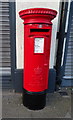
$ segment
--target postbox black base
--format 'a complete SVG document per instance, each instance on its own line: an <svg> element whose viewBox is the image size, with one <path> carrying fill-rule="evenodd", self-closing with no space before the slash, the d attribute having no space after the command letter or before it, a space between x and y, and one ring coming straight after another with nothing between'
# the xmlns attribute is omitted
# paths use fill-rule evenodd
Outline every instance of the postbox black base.
<svg viewBox="0 0 73 120"><path fill-rule="evenodd" d="M32 110L39 110L44 108L46 104L46 91L38 92L29 92L24 89L23 90L23 105L28 108Z"/></svg>

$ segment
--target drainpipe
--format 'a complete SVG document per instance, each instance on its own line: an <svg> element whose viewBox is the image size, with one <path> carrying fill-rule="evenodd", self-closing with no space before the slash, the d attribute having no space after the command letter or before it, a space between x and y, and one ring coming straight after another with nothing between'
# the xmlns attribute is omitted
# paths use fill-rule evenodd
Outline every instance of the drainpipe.
<svg viewBox="0 0 73 120"><path fill-rule="evenodd" d="M60 87L61 81L61 63L62 59L63 47L65 35L65 30L66 22L67 14L68 6L68 2L62 2L61 5L61 13L59 17L60 17L59 31L57 34L57 37L58 41L57 46L56 59L55 70L56 68L56 88L58 84Z"/></svg>

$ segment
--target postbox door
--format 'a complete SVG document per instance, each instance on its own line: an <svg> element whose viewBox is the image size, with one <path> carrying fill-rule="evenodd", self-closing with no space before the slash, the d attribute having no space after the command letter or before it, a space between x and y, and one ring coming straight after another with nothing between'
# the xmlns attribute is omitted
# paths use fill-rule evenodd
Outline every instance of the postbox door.
<svg viewBox="0 0 73 120"><path fill-rule="evenodd" d="M25 56L24 59L25 57L24 64L24 80L25 82L23 86L26 90L33 92L37 92L42 91L48 88L48 73L49 63L50 47L50 35L46 37L44 36L32 36L28 37L27 41L26 39L24 46L25 44L24 51Z"/></svg>

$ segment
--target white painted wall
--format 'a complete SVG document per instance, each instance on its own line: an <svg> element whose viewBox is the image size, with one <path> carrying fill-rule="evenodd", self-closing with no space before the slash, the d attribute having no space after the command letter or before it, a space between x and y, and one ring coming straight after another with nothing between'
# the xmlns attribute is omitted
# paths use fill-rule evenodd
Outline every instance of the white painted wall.
<svg viewBox="0 0 73 120"><path fill-rule="evenodd" d="M37 8L35 7L40 8L38 7L43 8L48 8L52 9L57 10L57 11L59 14L59 1L61 0L55 0L55 3L54 0L42 0L42 2L38 0L34 0L34 3L33 0L16 0L16 54L17 64L17 68L19 69L23 68L23 48L24 34L23 21L19 16L19 11L22 10L30 8ZM56 36L58 21L58 15L57 13L57 17L51 22L53 22L52 35L51 49L50 56L50 68L53 68L54 62L55 50L56 40Z"/></svg>

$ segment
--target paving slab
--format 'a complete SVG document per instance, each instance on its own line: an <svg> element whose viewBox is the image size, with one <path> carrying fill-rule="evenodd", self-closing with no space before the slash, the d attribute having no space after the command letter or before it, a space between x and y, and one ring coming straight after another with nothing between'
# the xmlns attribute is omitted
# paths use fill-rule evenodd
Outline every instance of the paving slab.
<svg viewBox="0 0 73 120"><path fill-rule="evenodd" d="M16 93L13 91L3 91L2 98L2 117L5 118L71 118L71 89L69 88L62 88L60 91L63 92L67 92L67 94L63 94L65 95L59 93L59 91L56 92L52 93L47 93L46 102L46 107L44 109L40 110L30 110L23 106L22 101L22 93Z"/></svg>

